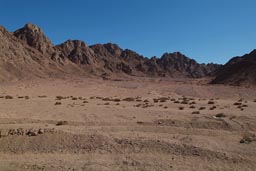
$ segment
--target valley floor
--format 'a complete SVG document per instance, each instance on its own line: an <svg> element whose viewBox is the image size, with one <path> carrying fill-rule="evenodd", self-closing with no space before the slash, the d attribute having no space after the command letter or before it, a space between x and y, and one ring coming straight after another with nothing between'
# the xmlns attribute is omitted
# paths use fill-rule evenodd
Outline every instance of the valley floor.
<svg viewBox="0 0 256 171"><path fill-rule="evenodd" d="M86 79L40 80L23 81L7 84L1 84L0 89L0 171L85 171L89 170L108 171L116 170L175 171L232 171L254 171L256 167L256 89L243 88L217 85L207 85L204 80L172 80L139 78L131 80L101 80L93 78Z"/></svg>

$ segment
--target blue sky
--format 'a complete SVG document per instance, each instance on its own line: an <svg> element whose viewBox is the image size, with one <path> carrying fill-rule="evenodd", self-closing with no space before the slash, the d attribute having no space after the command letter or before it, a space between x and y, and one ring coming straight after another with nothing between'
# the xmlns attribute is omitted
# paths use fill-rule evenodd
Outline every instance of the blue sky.
<svg viewBox="0 0 256 171"><path fill-rule="evenodd" d="M0 25L5 26L8 30L13 31L21 27L28 22L33 23L41 27L54 44L58 44L63 42L68 39L77 39L85 41L89 45L97 43L105 43L110 42L119 44L124 49L128 48L148 57L156 56L160 57L164 52L170 52L179 51L190 57L195 59L199 62L206 62L224 63L228 61L231 57L247 53L256 48L256 1L254 0L71 0L0 0Z"/></svg>

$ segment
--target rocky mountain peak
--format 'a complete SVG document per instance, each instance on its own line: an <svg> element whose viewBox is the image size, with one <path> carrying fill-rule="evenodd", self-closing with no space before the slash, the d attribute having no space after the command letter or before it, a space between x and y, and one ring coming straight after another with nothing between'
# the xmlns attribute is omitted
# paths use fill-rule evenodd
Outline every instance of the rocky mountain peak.
<svg viewBox="0 0 256 171"><path fill-rule="evenodd" d="M37 26L33 24L29 23L27 23L24 27L14 32L14 36L25 42L30 46L38 50L42 53L44 54L47 53L52 54L54 50L53 49L53 45L49 39L45 36L43 30Z"/></svg>

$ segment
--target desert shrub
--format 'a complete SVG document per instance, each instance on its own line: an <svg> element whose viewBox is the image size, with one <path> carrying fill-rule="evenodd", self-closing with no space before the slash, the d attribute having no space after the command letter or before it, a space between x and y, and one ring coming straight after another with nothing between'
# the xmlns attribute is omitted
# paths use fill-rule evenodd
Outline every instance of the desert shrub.
<svg viewBox="0 0 256 171"><path fill-rule="evenodd" d="M215 102L213 101L208 101L208 104L215 104Z"/></svg>
<svg viewBox="0 0 256 171"><path fill-rule="evenodd" d="M112 100L115 102L120 102L122 100L118 98L116 98Z"/></svg>
<svg viewBox="0 0 256 171"><path fill-rule="evenodd" d="M110 103L108 102L106 103L103 104L105 105L110 105Z"/></svg>
<svg viewBox="0 0 256 171"><path fill-rule="evenodd" d="M174 101L174 103L179 104L181 102L179 101Z"/></svg>
<svg viewBox="0 0 256 171"><path fill-rule="evenodd" d="M167 97L162 97L158 99L160 102L165 102L170 99Z"/></svg>
<svg viewBox="0 0 256 171"><path fill-rule="evenodd" d="M194 101L190 102L189 105L192 105L197 103Z"/></svg>
<svg viewBox="0 0 256 171"><path fill-rule="evenodd" d="M242 105L242 103L238 102L236 102L232 105Z"/></svg>
<svg viewBox="0 0 256 171"><path fill-rule="evenodd" d="M147 99L142 102L149 102L149 100Z"/></svg>
<svg viewBox="0 0 256 171"><path fill-rule="evenodd" d="M218 118L226 117L227 116L223 113L219 113L214 116Z"/></svg>
<svg viewBox="0 0 256 171"><path fill-rule="evenodd" d="M199 110L203 110L207 108L205 107L200 107Z"/></svg>
<svg viewBox="0 0 256 171"><path fill-rule="evenodd" d="M61 102L56 102L55 105L61 105Z"/></svg>
<svg viewBox="0 0 256 171"><path fill-rule="evenodd" d="M128 98L124 98L123 101L124 101L131 102L136 100L132 97L126 97Z"/></svg>
<svg viewBox="0 0 256 171"><path fill-rule="evenodd" d="M83 103L87 103L89 102L85 100L84 102L83 100Z"/></svg>
<svg viewBox="0 0 256 171"><path fill-rule="evenodd" d="M193 111L192 114L200 114L200 111Z"/></svg>
<svg viewBox="0 0 256 171"><path fill-rule="evenodd" d="M46 98L48 96L45 95L41 95L43 96L37 96L40 98Z"/></svg>
<svg viewBox="0 0 256 171"><path fill-rule="evenodd" d="M26 98L24 96L18 96L18 99Z"/></svg>
<svg viewBox="0 0 256 171"><path fill-rule="evenodd" d="M182 101L181 104L188 104L188 101Z"/></svg>
<svg viewBox="0 0 256 171"><path fill-rule="evenodd" d="M154 98L153 101L154 103L158 103L159 100Z"/></svg>
<svg viewBox="0 0 256 171"><path fill-rule="evenodd" d="M248 105L243 104L242 107L248 107Z"/></svg>
<svg viewBox="0 0 256 171"><path fill-rule="evenodd" d="M188 107L192 109L196 108L196 107L192 105L193 106Z"/></svg>
<svg viewBox="0 0 256 171"><path fill-rule="evenodd" d="M164 106L164 109L167 109L168 107L169 106Z"/></svg>
<svg viewBox="0 0 256 171"><path fill-rule="evenodd" d="M136 104L135 107L141 107L143 105L141 104Z"/></svg>
<svg viewBox="0 0 256 171"><path fill-rule="evenodd" d="M213 106L209 109L212 110L216 109L216 106Z"/></svg>
<svg viewBox="0 0 256 171"><path fill-rule="evenodd" d="M0 98L4 98L4 96L0 96Z"/></svg>
<svg viewBox="0 0 256 171"><path fill-rule="evenodd" d="M77 100L79 98L75 97L72 97L72 100Z"/></svg>
<svg viewBox="0 0 256 171"><path fill-rule="evenodd" d="M116 103L116 105L120 105L120 103Z"/></svg>
<svg viewBox="0 0 256 171"><path fill-rule="evenodd" d="M184 110L184 107L180 106L179 109L180 110Z"/></svg>
<svg viewBox="0 0 256 171"><path fill-rule="evenodd" d="M56 126L67 125L68 123L68 121L60 121L56 123Z"/></svg>
<svg viewBox="0 0 256 171"><path fill-rule="evenodd" d="M5 99L13 99L13 97L9 95L7 95L6 94Z"/></svg>
<svg viewBox="0 0 256 171"><path fill-rule="evenodd" d="M29 98L29 96L25 96L25 99L28 100Z"/></svg>

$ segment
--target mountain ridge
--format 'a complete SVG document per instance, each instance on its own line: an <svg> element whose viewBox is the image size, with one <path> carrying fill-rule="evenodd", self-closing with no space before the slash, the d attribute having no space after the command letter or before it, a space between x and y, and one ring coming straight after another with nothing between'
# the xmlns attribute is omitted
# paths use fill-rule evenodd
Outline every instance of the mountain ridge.
<svg viewBox="0 0 256 171"><path fill-rule="evenodd" d="M208 64L198 64L195 60L188 57L179 52L169 53L165 53L159 58L154 57L150 58L140 55L134 51L127 49L123 49L116 44L112 43L88 45L83 41L79 40L68 40L58 45L53 45L50 39L46 36L41 28L28 22L24 27L17 30L12 33L8 32L3 26L1 29L1 38L6 39L5 43L1 42L2 47L10 41L13 45L18 44L20 51L24 51L25 55L20 52L15 53L17 58L24 58L28 61L31 61L35 65L40 65L40 71L45 75L61 75L61 73L75 73L83 75L86 73L93 73L96 75L113 75L115 74L125 76L138 76L161 77L170 77L175 78L179 77L190 78L198 78L210 76L214 76L214 75L221 65L212 63ZM7 56L13 56L14 49L3 48L2 51L6 51ZM27 70L33 70L34 67L27 64ZM3 61L6 55L2 54L1 57ZM3 81L5 76L6 75L1 75ZM20 77L15 74L17 78L18 80ZM2 66L6 65L2 61ZM6 73L10 71L5 71Z"/></svg>

